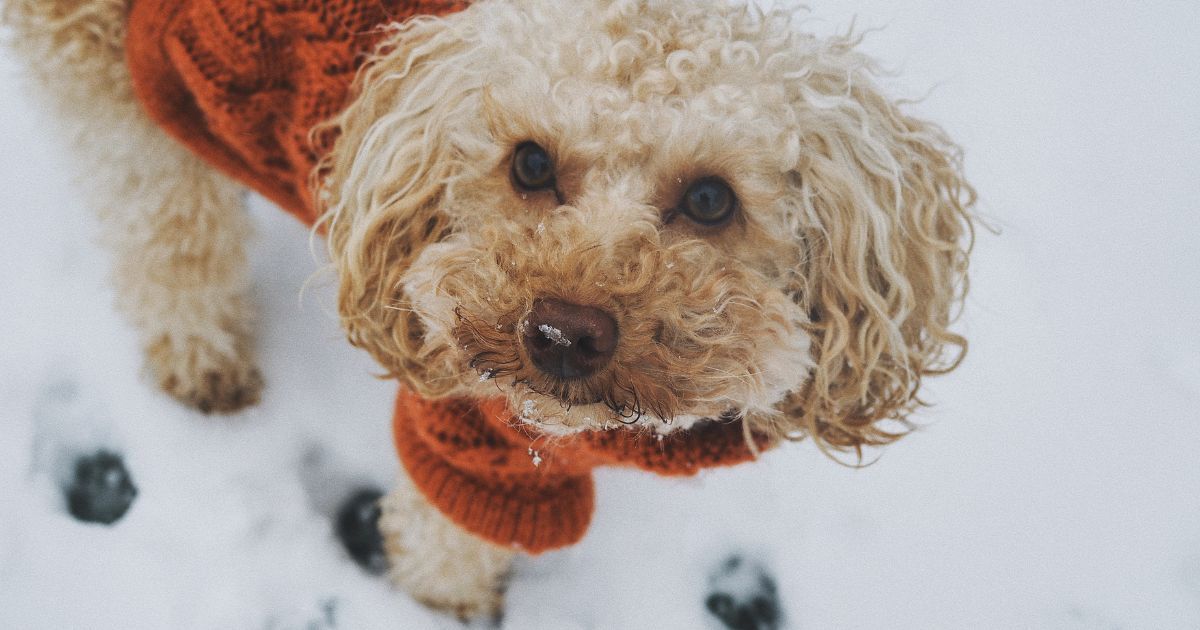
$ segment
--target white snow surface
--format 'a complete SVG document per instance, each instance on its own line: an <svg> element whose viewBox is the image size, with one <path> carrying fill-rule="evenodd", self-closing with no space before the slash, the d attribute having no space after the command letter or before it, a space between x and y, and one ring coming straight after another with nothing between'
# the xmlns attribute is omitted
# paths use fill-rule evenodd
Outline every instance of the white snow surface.
<svg viewBox="0 0 1200 630"><path fill-rule="evenodd" d="M969 175L982 194L981 210L1003 233L981 232L972 265L972 291L961 327L972 343L968 360L954 375L929 380L925 395L936 405L917 416L925 429L880 452L874 465L859 469L836 465L806 442L770 452L759 463L676 481L619 469L599 472L595 522L581 545L519 562L509 593L505 629L686 629L715 627L703 607L708 575L730 552L743 551L771 568L790 628L1200 628L1200 252L1200 3L1163 0L1136 5L1107 1L853 0L816 4L812 29L833 33L858 15L858 27L881 27L863 45L901 74L889 83L896 94L925 98L914 109L944 126L965 148ZM50 120L23 88L15 62L0 56L0 327L0 628L457 628L359 569L341 552L330 519L339 501L361 483L388 487L397 466L388 431L394 384L375 379L373 363L343 342L333 311L331 281L310 252L305 229L259 199L252 202L261 359L268 385L261 405L231 418L210 418L185 410L155 391L142 374L134 334L112 308L105 254L93 244L97 226L68 177L70 157ZM58 484L71 455L103 446L123 453L140 492L128 515L111 527L78 523L67 514Z"/></svg>

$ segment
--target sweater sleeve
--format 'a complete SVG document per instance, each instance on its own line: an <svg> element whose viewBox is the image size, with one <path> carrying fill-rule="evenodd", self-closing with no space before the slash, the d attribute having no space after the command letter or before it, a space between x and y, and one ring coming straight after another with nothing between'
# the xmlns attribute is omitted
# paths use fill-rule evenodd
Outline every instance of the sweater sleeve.
<svg viewBox="0 0 1200 630"><path fill-rule="evenodd" d="M463 0L135 0L128 20L126 53L136 95L148 114L167 132L223 172L259 192L310 226L317 218L309 187L309 176L324 151L330 149L332 138L322 138L319 146L309 139L315 125L336 115L346 104L354 76L381 36L383 25L426 13L442 15L466 8Z"/></svg>
<svg viewBox="0 0 1200 630"><path fill-rule="evenodd" d="M313 219L303 183L311 164L297 158L296 146L286 147L304 123L295 116L300 105L289 101L290 81L301 67L283 63L286 39L267 37L268 29L276 27L265 15L259 1L201 0L136 0L129 16L126 53L136 95L147 114L172 136L225 174L256 190L307 223ZM327 97L338 102L345 96L345 87Z"/></svg>
<svg viewBox="0 0 1200 630"><path fill-rule="evenodd" d="M594 491L588 464L571 458L582 454L556 450L544 459L532 446L537 438L510 427L498 427L474 401L428 401L402 391L397 399L394 426L395 445L404 468L423 495L448 518L466 530L496 544L536 553L576 543L585 535L593 513Z"/></svg>

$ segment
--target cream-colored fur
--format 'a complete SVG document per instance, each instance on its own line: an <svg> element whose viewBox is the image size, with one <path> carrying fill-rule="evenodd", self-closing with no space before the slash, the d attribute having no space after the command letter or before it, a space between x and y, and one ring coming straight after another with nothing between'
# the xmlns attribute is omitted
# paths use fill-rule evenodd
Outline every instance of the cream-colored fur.
<svg viewBox="0 0 1200 630"><path fill-rule="evenodd" d="M393 582L427 605L466 618L483 616L494 617L502 611L502 588L516 551L491 544L471 535L451 522L424 499L405 473L401 472L391 493L380 501L382 513L379 523L390 564L389 575Z"/></svg>
<svg viewBox="0 0 1200 630"><path fill-rule="evenodd" d="M955 368L967 342L949 329L965 291L974 192L962 176L960 151L937 126L913 117L878 90L873 62L858 52L854 36L820 39L800 32L797 7L766 10L719 0L482 0L461 13L396 25L357 78L352 104L325 125L340 135L316 185L340 282L339 306L350 341L368 350L392 375L425 397L506 395L517 418L557 435L586 430L678 430L720 416L742 416L750 430L777 440L812 438L824 449L854 449L893 441L908 429L922 377ZM138 111L121 56L125 0L7 0L4 16L46 95L70 124L113 252L120 304L143 334L148 363L163 390L205 411L232 411L256 400L261 383L251 357L243 242L247 230L237 187L174 144ZM465 616L495 613L512 551L477 540L448 521L402 476L384 504L383 528L394 581L422 601ZM534 369L519 339L534 301L542 297L605 308L619 324L620 341L611 364L588 379L559 383ZM738 201L737 216L721 228L698 225L677 212L685 189L704 176L728 181ZM555 160L556 191L521 191L510 176L515 146L535 141Z"/></svg>
<svg viewBox="0 0 1200 630"><path fill-rule="evenodd" d="M123 55L125 0L9 0L4 7L5 22L14 30L13 46L30 61L31 75L72 139L72 151L80 157L82 183L101 218L103 242L113 251L118 307L130 317L143 341L147 366L161 389L181 401L204 412L231 412L257 401L262 382L253 362L249 337L251 313L244 296L248 283L243 242L249 230L239 187L173 141L143 114L135 100Z"/></svg>

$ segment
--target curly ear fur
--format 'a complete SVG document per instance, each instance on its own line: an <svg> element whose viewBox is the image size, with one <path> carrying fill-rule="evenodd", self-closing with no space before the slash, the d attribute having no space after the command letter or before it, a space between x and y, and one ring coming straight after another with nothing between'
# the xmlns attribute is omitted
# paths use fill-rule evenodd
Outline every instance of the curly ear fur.
<svg viewBox="0 0 1200 630"><path fill-rule="evenodd" d="M449 233L449 221L439 210L448 180L458 169L446 122L479 88L456 73L435 72L463 51L464 43L453 27L454 19L422 16L394 26L355 80L352 102L343 113L313 131L316 139L337 137L333 148L317 168L318 199L323 215L320 225L328 230L329 250L339 276L339 313L351 344L369 351L388 373L424 395L438 394L420 375L423 327L403 296L400 280L424 247Z"/></svg>
<svg viewBox="0 0 1200 630"><path fill-rule="evenodd" d="M800 237L807 247L807 259L792 288L800 304L810 313L815 368L806 385L780 405L793 436L813 436L821 448L861 451L861 446L888 444L913 428L905 417L921 403L917 395L922 376L949 372L961 362L967 347L966 339L948 329L966 293L968 255L973 242L971 208L977 195L963 177L961 151L939 127L904 114L897 104L882 96L870 79L874 69L868 58L852 51L859 39L849 37L832 39L829 48L836 73L822 75L819 68L806 78L801 97L822 123L809 126L800 143L810 149L792 174L800 206ZM886 419L897 420L892 430L879 425Z"/></svg>

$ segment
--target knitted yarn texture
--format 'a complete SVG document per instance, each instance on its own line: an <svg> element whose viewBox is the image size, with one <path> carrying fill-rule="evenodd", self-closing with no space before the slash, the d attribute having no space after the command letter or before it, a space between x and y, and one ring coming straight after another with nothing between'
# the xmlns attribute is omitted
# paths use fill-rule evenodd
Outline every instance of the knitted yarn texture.
<svg viewBox="0 0 1200 630"><path fill-rule="evenodd" d="M149 115L170 134L230 176L256 190L309 225L317 220L307 179L320 156L331 148L333 138L320 139L317 146L309 141L309 131L344 108L355 72L382 36L381 26L421 14L445 15L467 7L467 0L133 0L127 28L126 53L136 95Z"/></svg>
<svg viewBox="0 0 1200 630"><path fill-rule="evenodd" d="M741 422L702 422L687 430L664 435L621 429L582 432L568 437L546 436L511 416L503 399L431 401L401 390L394 415L394 437L403 467L433 505L466 530L500 545L516 547L534 553L573 544L585 535L593 510L592 469L598 466L627 466L667 476L691 476L705 468L738 464L755 458L746 443ZM768 445L760 439L757 446L765 449Z"/></svg>

